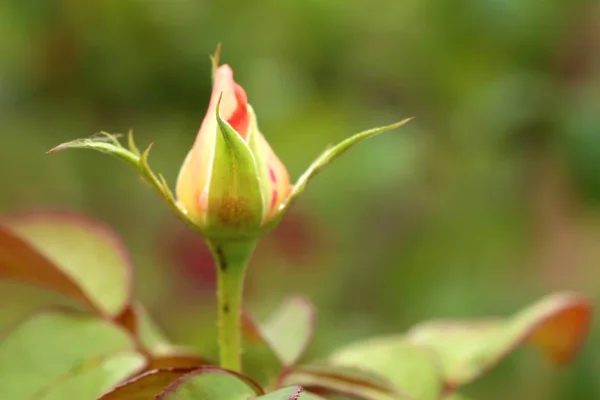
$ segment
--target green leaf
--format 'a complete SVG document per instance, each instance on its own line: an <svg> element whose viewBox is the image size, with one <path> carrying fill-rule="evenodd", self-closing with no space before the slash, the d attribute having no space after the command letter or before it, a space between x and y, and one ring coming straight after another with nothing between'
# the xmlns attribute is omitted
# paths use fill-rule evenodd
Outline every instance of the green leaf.
<svg viewBox="0 0 600 400"><path fill-rule="evenodd" d="M183 376L193 372L194 368L182 368L178 369L174 369L156 370L148 371L125 382L99 398L98 400L144 400L153 399L159 394L168 386Z"/></svg>
<svg viewBox="0 0 600 400"><path fill-rule="evenodd" d="M5 280L13 280L48 288L86 304L92 309L96 309L96 305L91 301L81 287L71 278L62 272L61 268L45 257L29 243L4 226L0 225L0 279Z"/></svg>
<svg viewBox="0 0 600 400"><path fill-rule="evenodd" d="M261 388L246 377L217 367L207 366L200 368L181 368L150 371L135 377L129 380L102 396L97 400L138 400L161 399L217 399L245 400L263 393Z"/></svg>
<svg viewBox="0 0 600 400"><path fill-rule="evenodd" d="M266 321L260 324L260 330L265 341L272 349L281 361L284 366L288 366L295 365L303 355L312 339L315 325L315 310L312 304L306 298L299 296L294 296L286 299L280 307L274 312L269 317Z"/></svg>
<svg viewBox="0 0 600 400"><path fill-rule="evenodd" d="M153 172L148 163L149 152L153 144L150 144L142 154L135 144L132 131L128 135L128 141L129 149L124 148L118 141L118 135L102 132L99 134L95 135L90 138L78 139L61 144L48 151L49 155L50 154L69 149L84 149L93 150L114 156L122 160L136 168L141 174L143 178L159 192L165 201L176 214L183 221L194 230L199 231L198 227L179 207L170 189L162 176Z"/></svg>
<svg viewBox="0 0 600 400"><path fill-rule="evenodd" d="M315 321L314 308L308 300L300 296L292 296L285 300L282 305L271 314L265 322L259 324L247 313L242 313L242 324L244 356L244 370L252 371L253 377L262 384L268 385L277 379L284 367L293 365L298 361L305 351L312 337Z"/></svg>
<svg viewBox="0 0 600 400"><path fill-rule="evenodd" d="M198 367L207 363L207 361L190 348L174 345L167 339L162 331L155 323L145 309L139 304L134 304L123 313L116 322L126 328L136 339L140 348L144 349L149 358L149 369L184 368Z"/></svg>
<svg viewBox="0 0 600 400"><path fill-rule="evenodd" d="M438 400L443 390L442 378L434 354L426 349L409 343L402 336L392 336L371 339L367 341L352 344L334 352L329 358L329 362L335 365L343 365L377 373L389 380L393 385L417 400Z"/></svg>
<svg viewBox="0 0 600 400"><path fill-rule="evenodd" d="M281 373L283 367L281 362L271 347L265 340L258 324L248 313L242 312L243 366L243 371L251 371L253 378L261 384L267 386L275 382Z"/></svg>
<svg viewBox="0 0 600 400"><path fill-rule="evenodd" d="M108 388L137 372L144 366L145 360L141 354L133 351L128 351L115 354L105 359L98 360L88 367L84 367L79 371L65 378L60 383L36 393L33 397L37 400L60 400L77 398L84 399L94 399Z"/></svg>
<svg viewBox="0 0 600 400"><path fill-rule="evenodd" d="M374 128L355 134L323 152L309 167L300 177L295 184L290 195L286 201L282 206L280 215L283 215L283 211L287 209L294 200L305 188L309 180L319 173L322 169L335 159L357 144L364 140L385 132L398 128L414 118L408 118L396 123L386 126Z"/></svg>
<svg viewBox="0 0 600 400"><path fill-rule="evenodd" d="M88 399L96 398L119 382L139 371L146 365L145 358L135 351L135 344L124 330L99 318L64 312L52 311L37 314L20 325L6 336L0 343L0 374L2 381L0 388L0 398L15 400L41 400Z"/></svg>
<svg viewBox="0 0 600 400"><path fill-rule="evenodd" d="M118 135L112 135L105 132L102 132L89 138L78 139L61 144L48 151L49 155L50 154L69 149L87 149L94 150L117 157L132 165L137 168L139 167L139 157L135 152L139 152L135 146L132 150L128 150L122 146L118 141ZM133 144L133 135L129 134L129 143Z"/></svg>
<svg viewBox="0 0 600 400"><path fill-rule="evenodd" d="M257 400L324 400L323 398L305 391L299 386L295 386L291 387L285 388L254 398Z"/></svg>
<svg viewBox="0 0 600 400"><path fill-rule="evenodd" d="M529 343L539 349L551 360L559 364L567 363L576 355L589 330L591 318L591 306L588 300L574 294L555 294L540 301L510 318L499 318L477 321L439 321L427 322L413 328L408 334L408 341L431 348L440 358L447 386L452 389L470 382L491 368L522 344Z"/></svg>
<svg viewBox="0 0 600 400"><path fill-rule="evenodd" d="M129 258L122 244L111 231L102 225L79 216L68 214L41 213L8 220L3 222L4 227L0 227L0 278L11 279L44 287L61 293L90 306L101 314L110 317L118 316L128 305L131 295L131 268Z"/></svg>
<svg viewBox="0 0 600 400"><path fill-rule="evenodd" d="M256 396L263 394L260 388L252 384L250 380L240 375L214 367L204 367L184 376L176 381L163 391L160 395L156 396L155 400L196 400L200 399L221 400L247 400Z"/></svg>
<svg viewBox="0 0 600 400"><path fill-rule="evenodd" d="M359 369L355 367L347 367L332 365L310 365L295 368L290 372L286 374L282 384L289 385L299 385L311 389L318 389L319 392L345 394L369 400L378 400L411 399L411 397L401 391L388 380L382 376L365 369Z"/></svg>

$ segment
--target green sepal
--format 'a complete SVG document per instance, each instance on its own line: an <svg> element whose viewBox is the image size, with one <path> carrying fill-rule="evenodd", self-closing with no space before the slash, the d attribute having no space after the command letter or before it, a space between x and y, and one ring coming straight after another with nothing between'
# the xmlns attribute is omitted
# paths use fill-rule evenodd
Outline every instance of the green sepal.
<svg viewBox="0 0 600 400"><path fill-rule="evenodd" d="M143 152L139 151L133 138L133 133L130 131L128 135L128 148L124 147L118 140L119 136L105 132L101 132L89 138L78 139L58 145L46 153L50 154L69 149L87 149L97 151L114 156L133 166L140 172L142 176L154 189L158 191L165 201L171 208L185 223L198 232L203 233L200 229L179 207L173 194L162 175L154 173L150 167L148 161L149 153L152 146L152 142Z"/></svg>
<svg viewBox="0 0 600 400"><path fill-rule="evenodd" d="M358 133L327 149L314 161L295 183L290 194L284 203L280 207L278 217L269 225L271 227L276 225L292 203L304 190L309 180L319 173L322 169L335 159L360 142L364 140L385 132L387 132L402 126L414 118L410 117L390 125L369 129Z"/></svg>
<svg viewBox="0 0 600 400"><path fill-rule="evenodd" d="M210 240L237 239L257 237L262 223L263 205L256 165L254 157L249 147L242 137L220 115L220 99L216 109L216 116L218 125L210 177L205 227L204 226L205 236Z"/></svg>

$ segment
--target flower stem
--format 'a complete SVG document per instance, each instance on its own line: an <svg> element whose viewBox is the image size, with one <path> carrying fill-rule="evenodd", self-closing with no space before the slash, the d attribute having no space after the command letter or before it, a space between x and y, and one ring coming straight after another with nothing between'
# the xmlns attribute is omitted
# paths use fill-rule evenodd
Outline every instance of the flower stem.
<svg viewBox="0 0 600 400"><path fill-rule="evenodd" d="M220 366L241 373L241 318L244 281L247 265L256 245L256 241L246 242L236 241L232 242L210 243L210 247L217 266L218 284L218 338Z"/></svg>

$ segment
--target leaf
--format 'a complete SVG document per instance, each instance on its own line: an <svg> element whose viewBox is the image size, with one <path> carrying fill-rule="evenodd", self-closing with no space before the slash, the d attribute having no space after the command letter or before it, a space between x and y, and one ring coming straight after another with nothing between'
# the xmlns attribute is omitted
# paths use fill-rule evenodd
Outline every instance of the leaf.
<svg viewBox="0 0 600 400"><path fill-rule="evenodd" d="M215 367L203 367L182 377L167 387L162 393L155 397L155 400L195 400L200 399L221 400L245 400L263 394L262 390L247 378L235 373Z"/></svg>
<svg viewBox="0 0 600 400"><path fill-rule="evenodd" d="M269 385L276 380L280 375L283 367L281 362L269 344L264 339L258 323L246 312L242 312L243 366L243 371L251 371L253 379L265 386Z"/></svg>
<svg viewBox="0 0 600 400"><path fill-rule="evenodd" d="M360 369L355 367L347 367L332 365L310 365L295 368L284 377L283 384L288 385L296 384L312 390L318 390L318 392L332 393L352 395L362 399L377 400L410 399L411 397L402 392L384 377L364 369Z"/></svg>
<svg viewBox="0 0 600 400"><path fill-rule="evenodd" d="M575 294L555 294L540 301L510 318L478 321L439 321L427 322L413 328L408 334L408 338L411 342L430 347L439 356L448 387L452 389L470 382L491 368L522 344L529 343L540 350L552 361L558 364L564 364L573 359L582 344L589 329L591 318L591 306L587 300Z"/></svg>
<svg viewBox="0 0 600 400"><path fill-rule="evenodd" d="M324 400L323 398L303 390L303 388L299 386L294 386L292 387L285 388L254 398L257 400Z"/></svg>
<svg viewBox="0 0 600 400"><path fill-rule="evenodd" d="M265 322L260 324L259 328L265 341L271 348L281 361L284 366L288 366L295 365L300 359L306 350L313 336L315 324L315 310L313 305L306 298L299 296L294 296L288 298Z"/></svg>
<svg viewBox="0 0 600 400"><path fill-rule="evenodd" d="M151 318L145 309L139 304L134 304L123 313L116 322L124 327L131 332L138 342L138 346L144 350L149 358L149 369L181 368L198 367L208 362L204 359L193 350L183 346L172 345L160 329Z"/></svg>
<svg viewBox="0 0 600 400"><path fill-rule="evenodd" d="M188 374L194 370L193 368L182 368L180 369L174 369L156 370L148 371L127 381L100 397L98 400L146 400L153 399L159 394L168 386L183 376Z"/></svg>
<svg viewBox="0 0 600 400"><path fill-rule="evenodd" d="M150 354L149 365L148 364L149 369L181 368L197 367L210 364L192 350L183 346L175 346L175 345L165 349L164 353L156 352Z"/></svg>
<svg viewBox="0 0 600 400"><path fill-rule="evenodd" d="M10 332L0 343L0 374L2 381L0 388L0 398L14 400L40 400L89 399L96 398L116 384L139 371L145 366L145 358L135 351L135 345L127 333L120 328L99 318L72 313L48 311L33 316Z"/></svg>
<svg viewBox="0 0 600 400"><path fill-rule="evenodd" d="M62 272L58 266L45 257L30 244L5 227L0 224L0 279L6 280L10 279L31 284L42 287L46 287L77 300L95 310L97 306L92 302L74 280L70 277Z"/></svg>
<svg viewBox="0 0 600 400"><path fill-rule="evenodd" d="M296 364L304 353L312 337L315 323L315 311L313 305L305 298L301 296L291 296L285 300L279 308L274 311L264 323L258 323L247 313L242 313L242 329L244 340L244 369L253 371L253 378L264 384L268 384L274 380L280 375L282 368Z"/></svg>
<svg viewBox="0 0 600 400"><path fill-rule="evenodd" d="M427 349L407 342L402 336L389 336L376 338L350 345L336 351L329 357L328 361L333 364L353 367L363 370L374 372L388 379L393 385L417 400L438 400L443 391L443 384L441 375L435 355Z"/></svg>
<svg viewBox="0 0 600 400"><path fill-rule="evenodd" d="M90 306L104 316L113 317L117 316L127 307L131 297L131 269L129 257L122 244L110 230L103 225L73 214L41 213L3 221L4 227L0 227L0 278L11 279L44 287L61 293Z"/></svg>
<svg viewBox="0 0 600 400"><path fill-rule="evenodd" d="M47 152L50 154L69 149L89 149L98 151L107 154L115 156L123 160L137 168L139 165L139 156L135 155L136 148L134 148L130 151L121 146L117 140L118 136L102 132L89 138L78 139L60 144ZM130 143L134 142L131 134L129 137Z"/></svg>
<svg viewBox="0 0 600 400"><path fill-rule="evenodd" d="M132 131L128 135L128 144L130 149L124 148L118 141L118 135L113 135L102 131L100 134L95 135L90 138L78 139L61 144L48 151L49 155L50 154L69 149L85 149L97 151L117 157L134 167L139 171L145 180L159 192L165 201L181 220L194 230L199 231L198 227L194 222L189 219L185 212L180 209L175 200L168 186L160 174L158 175L152 171L148 163L148 158L152 143L147 147L145 151L141 154L134 141Z"/></svg>
<svg viewBox="0 0 600 400"><path fill-rule="evenodd" d="M66 378L59 383L49 388L37 393L33 398L37 400L60 400L77 398L84 399L94 399L108 388L137 372L145 365L145 358L134 350L115 354L105 359L100 360L91 367L85 367L73 375Z"/></svg>
<svg viewBox="0 0 600 400"><path fill-rule="evenodd" d="M414 118L408 118L390 125L374 128L355 134L323 152L309 167L300 177L295 184L288 198L281 207L280 216L284 214L284 211L288 209L290 204L294 201L297 196L303 192L309 180L319 173L322 169L335 159L357 144L364 140L385 132L398 128ZM275 221L273 225L277 223Z"/></svg>

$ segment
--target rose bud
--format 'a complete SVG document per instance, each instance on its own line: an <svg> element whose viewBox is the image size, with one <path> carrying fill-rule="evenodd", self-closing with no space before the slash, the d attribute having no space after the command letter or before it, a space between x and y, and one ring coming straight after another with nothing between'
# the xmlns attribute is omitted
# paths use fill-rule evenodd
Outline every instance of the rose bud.
<svg viewBox="0 0 600 400"><path fill-rule="evenodd" d="M288 196L291 188L287 171L258 129L255 113L248 103L244 89L234 81L232 69L227 65L222 65L214 70L214 84L209 105L195 142L184 163L179 174L176 190L179 206L195 224L199 226L208 238L224 239L254 237L277 215L279 207Z"/></svg>

